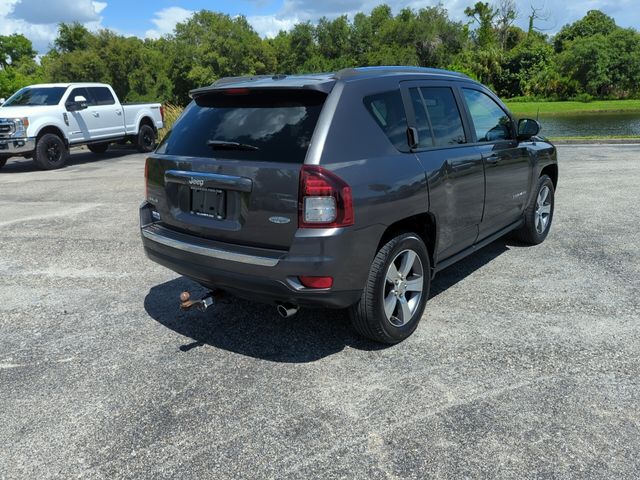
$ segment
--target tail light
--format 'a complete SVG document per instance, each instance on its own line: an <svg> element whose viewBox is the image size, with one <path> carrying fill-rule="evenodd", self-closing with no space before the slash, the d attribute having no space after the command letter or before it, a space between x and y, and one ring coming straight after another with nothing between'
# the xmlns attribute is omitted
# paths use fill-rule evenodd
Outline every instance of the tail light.
<svg viewBox="0 0 640 480"><path fill-rule="evenodd" d="M353 225L354 221L353 201L351 187L334 173L319 166L304 165L301 170L300 175L299 200L299 217L298 222L299 228L325 228L342 227Z"/></svg>
<svg viewBox="0 0 640 480"><path fill-rule="evenodd" d="M164 106L161 105L160 108L160 113L162 122L164 123Z"/></svg>

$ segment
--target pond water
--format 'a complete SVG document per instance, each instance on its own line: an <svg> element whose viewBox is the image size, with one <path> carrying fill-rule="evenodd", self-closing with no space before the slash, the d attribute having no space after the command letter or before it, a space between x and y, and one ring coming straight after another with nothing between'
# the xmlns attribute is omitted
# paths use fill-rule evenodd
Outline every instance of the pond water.
<svg viewBox="0 0 640 480"><path fill-rule="evenodd" d="M586 113L566 115L550 116L546 116L540 115L539 121L542 126L541 134L547 137L600 136L636 136L640 137L640 113Z"/></svg>

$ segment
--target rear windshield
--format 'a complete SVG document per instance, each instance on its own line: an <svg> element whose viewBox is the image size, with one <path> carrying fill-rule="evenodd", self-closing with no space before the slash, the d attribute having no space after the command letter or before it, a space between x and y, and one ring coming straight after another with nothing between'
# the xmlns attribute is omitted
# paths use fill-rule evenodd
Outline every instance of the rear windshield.
<svg viewBox="0 0 640 480"><path fill-rule="evenodd" d="M157 153L172 155L296 163L303 163L326 95L316 91L281 91L233 89L219 93L198 96L188 107L158 148Z"/></svg>

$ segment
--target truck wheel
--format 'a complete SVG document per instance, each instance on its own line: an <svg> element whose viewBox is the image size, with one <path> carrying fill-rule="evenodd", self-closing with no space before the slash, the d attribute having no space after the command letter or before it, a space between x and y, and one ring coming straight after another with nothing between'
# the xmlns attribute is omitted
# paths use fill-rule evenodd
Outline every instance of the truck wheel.
<svg viewBox="0 0 640 480"><path fill-rule="evenodd" d="M34 154L34 161L41 169L50 170L60 168L65 164L68 157L68 150L65 144L61 138L54 134L45 134L38 139Z"/></svg>
<svg viewBox="0 0 640 480"><path fill-rule="evenodd" d="M543 174L538 181L535 193L525 211L524 216L524 225L514 232L514 237L521 242L532 245L536 245L542 243L546 238L549 232L553 218L554 208L554 188L553 183L549 176Z"/></svg>
<svg viewBox="0 0 640 480"><path fill-rule="evenodd" d="M350 316L355 330L363 336L380 343L395 344L409 337L417 327L424 311L430 288L430 262L426 246L416 233L404 233L393 238L380 249L373 261L367 282L360 300L350 310Z"/></svg>
<svg viewBox="0 0 640 480"><path fill-rule="evenodd" d="M151 126L145 124L140 126L137 141L137 148L139 152L145 153L150 152L154 150L156 145L156 134L154 130Z"/></svg>
<svg viewBox="0 0 640 480"><path fill-rule="evenodd" d="M8 157L0 157L0 169L5 166L6 163L8 159Z"/></svg>
<svg viewBox="0 0 640 480"><path fill-rule="evenodd" d="M109 143L105 142L106 143L99 143L91 144L87 145L88 148L92 153L99 154L106 152L109 147Z"/></svg>

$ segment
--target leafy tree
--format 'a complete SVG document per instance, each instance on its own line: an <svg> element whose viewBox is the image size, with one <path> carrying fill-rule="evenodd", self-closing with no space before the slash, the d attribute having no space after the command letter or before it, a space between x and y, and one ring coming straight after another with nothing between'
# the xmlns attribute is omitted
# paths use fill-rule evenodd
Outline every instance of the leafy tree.
<svg viewBox="0 0 640 480"><path fill-rule="evenodd" d="M614 31L617 27L614 20L599 10L591 10L587 12L586 16L570 25L565 25L554 38L554 47L557 52L561 52L564 48L565 43L575 39L589 37L599 34L605 36Z"/></svg>
<svg viewBox="0 0 640 480"><path fill-rule="evenodd" d="M88 29L78 22L74 22L72 23L60 23L58 27L58 35L54 42L54 50L59 53L67 53L79 50L83 50L88 49L95 37L90 33Z"/></svg>
<svg viewBox="0 0 640 480"><path fill-rule="evenodd" d="M5 69L11 65L23 60L31 60L35 58L36 54L35 50L33 49L31 41L21 34L14 34L7 36L0 35L0 68Z"/></svg>
<svg viewBox="0 0 640 480"><path fill-rule="evenodd" d="M493 24L495 18L498 13L486 2L478 2L472 7L467 7L464 11L465 15L469 17L478 24L478 27L474 34L478 46L482 48L488 48L496 44L497 40L497 36Z"/></svg>

